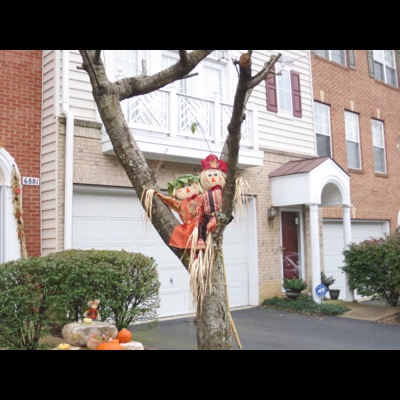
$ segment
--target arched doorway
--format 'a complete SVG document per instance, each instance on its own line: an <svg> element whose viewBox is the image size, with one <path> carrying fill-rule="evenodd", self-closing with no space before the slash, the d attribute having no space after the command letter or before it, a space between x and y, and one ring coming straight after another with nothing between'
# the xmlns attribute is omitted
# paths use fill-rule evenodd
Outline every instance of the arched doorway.
<svg viewBox="0 0 400 400"><path fill-rule="evenodd" d="M21 258L20 245L17 232L17 224L13 214L13 196L11 182L11 175L14 167L18 169L13 158L4 148L0 148L0 263Z"/></svg>

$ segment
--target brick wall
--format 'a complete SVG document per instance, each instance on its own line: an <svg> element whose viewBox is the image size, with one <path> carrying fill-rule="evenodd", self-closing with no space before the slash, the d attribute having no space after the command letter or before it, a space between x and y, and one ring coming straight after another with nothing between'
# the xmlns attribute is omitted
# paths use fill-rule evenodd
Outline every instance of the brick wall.
<svg viewBox="0 0 400 400"><path fill-rule="evenodd" d="M21 176L40 177L40 152L41 118L42 80L42 50L0 50L0 144L15 160L19 169ZM39 186L23 186L22 196L26 239L28 255L33 256L40 256L40 193Z"/></svg>
<svg viewBox="0 0 400 400"><path fill-rule="evenodd" d="M356 70L347 68L317 56L312 56L312 65L314 89L314 99L330 105L333 157L343 169L350 174L351 200L353 205L352 212L352 219L369 219L390 220L391 232L395 232L397 225L397 216L400 209L400 153L397 146L400 136L400 91L369 76L366 50L355 50ZM344 115L345 110L359 113L360 141L362 170L358 172L347 169L347 162ZM387 166L387 174L383 175L374 173L374 164L371 125L371 118L381 119L384 123ZM341 218L341 209L324 209L324 218Z"/></svg>

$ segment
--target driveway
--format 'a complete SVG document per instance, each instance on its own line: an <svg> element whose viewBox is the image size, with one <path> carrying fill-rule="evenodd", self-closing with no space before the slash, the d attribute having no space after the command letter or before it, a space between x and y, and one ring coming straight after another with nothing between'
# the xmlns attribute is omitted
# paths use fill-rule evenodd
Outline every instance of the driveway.
<svg viewBox="0 0 400 400"><path fill-rule="evenodd" d="M323 317L309 316L258 307L232 311L232 315L244 350L400 350L400 327L374 322L349 318L327 316ZM162 350L197 350L196 333L192 319L188 317L178 319L163 320L155 327L149 328L145 325L136 325L130 326L134 339L142 342L145 346L152 347Z"/></svg>

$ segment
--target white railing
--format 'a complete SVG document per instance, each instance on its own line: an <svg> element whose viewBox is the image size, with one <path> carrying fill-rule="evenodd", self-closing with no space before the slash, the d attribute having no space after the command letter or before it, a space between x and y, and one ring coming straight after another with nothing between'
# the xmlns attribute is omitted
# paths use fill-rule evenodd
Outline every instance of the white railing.
<svg viewBox="0 0 400 400"><path fill-rule="evenodd" d="M227 134L227 126L231 117L233 106L221 102L219 98L212 100L205 99L178 93L175 88L171 87L140 96L125 100L121 104L128 123L132 128L163 133L173 137L184 137L188 139L201 140L206 139L215 143L223 143ZM255 116L253 110L247 108L245 120L242 125L242 131L241 146L257 149L254 131L256 127L254 121ZM196 129L193 134L192 125L196 123Z"/></svg>

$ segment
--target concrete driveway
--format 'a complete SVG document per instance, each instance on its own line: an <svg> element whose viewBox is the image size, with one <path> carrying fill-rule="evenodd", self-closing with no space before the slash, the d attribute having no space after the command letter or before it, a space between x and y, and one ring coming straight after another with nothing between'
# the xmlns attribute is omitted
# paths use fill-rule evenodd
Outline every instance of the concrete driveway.
<svg viewBox="0 0 400 400"><path fill-rule="evenodd" d="M341 317L323 317L309 316L258 307L238 310L231 312L244 350L400 350L400 327L380 323ZM159 321L158 326L149 329L144 325L134 325L129 328L133 334L134 340L141 341L144 345L162 350L197 350L196 333L192 319L188 317L183 318Z"/></svg>

